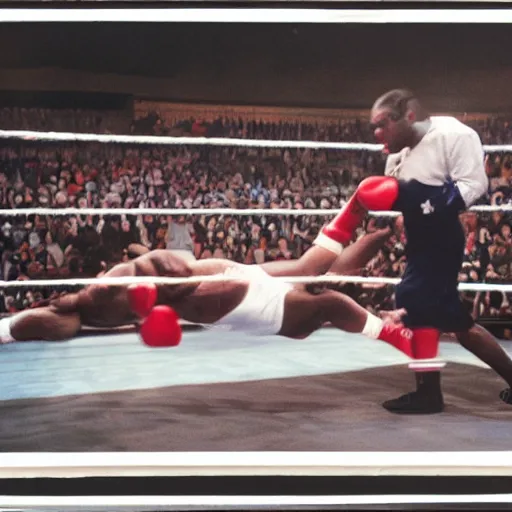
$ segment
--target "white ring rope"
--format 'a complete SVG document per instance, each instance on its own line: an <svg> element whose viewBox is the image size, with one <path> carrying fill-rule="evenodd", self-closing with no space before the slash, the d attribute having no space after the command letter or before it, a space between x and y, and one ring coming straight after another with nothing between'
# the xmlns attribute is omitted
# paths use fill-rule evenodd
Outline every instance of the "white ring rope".
<svg viewBox="0 0 512 512"><path fill-rule="evenodd" d="M378 144L305 141L289 141L263 139L259 140L226 138L147 136L115 135L90 134L86 133L24 131L16 130L0 130L0 139L18 139L36 141L61 141L148 144L171 145L201 145L288 148L319 148L349 150L382 151L383 146ZM104 215L109 214L132 215L148 214L153 215L241 215L320 215L324 216L333 215L333 210L317 209L305 209L296 214L294 209L200 209L163 209L141 208L134 209L118 208L107 209L91 208L78 209L74 208L59 209L47 208L20 208L22 209L0 210L3 215ZM512 204L504 205L483 205L473 206L468 210L483 212L512 211ZM484 150L489 152L506 151L512 151L512 145L502 145L500 146L484 146ZM369 215L383 217L396 217L401 214L397 212L378 212L370 211Z"/></svg>
<svg viewBox="0 0 512 512"><path fill-rule="evenodd" d="M380 152L384 145L367 143L306 141L296 140L243 139L215 137L210 138L204 137L180 137L158 136L112 135L82 133L60 132L46 132L22 130L0 130L0 139L17 139L33 141L42 141L95 142L143 145L201 145L245 147L294 148L329 149ZM512 152L512 145L484 145L483 149L487 152Z"/></svg>
<svg viewBox="0 0 512 512"><path fill-rule="evenodd" d="M228 216L273 215L279 215L300 216L305 215L334 216L342 209L288 209L284 208L264 209L206 208L181 209L163 208L21 208L19 209L0 209L0 215L14 216L33 215L169 215L173 216L188 215L224 215ZM471 207L467 210L478 212L505 212L512 211L512 203L503 205L483 205ZM368 215L382 217L398 217L402 213L390 211L369 211Z"/></svg>
<svg viewBox="0 0 512 512"><path fill-rule="evenodd" d="M96 278L31 280L11 281L0 281L0 288L11 287L29 288L34 287L103 285L118 286L125 286L133 284L146 284L151 283L163 285L174 285L207 282L242 281L247 281L247 278L239 276L227 276L223 274L216 275L184 277L158 277L154 276L136 277L100 277ZM396 285L401 282L401 278L369 277L342 275L323 275L321 276L289 276L273 277L272 279L289 283L343 283ZM459 283L459 291L496 291L506 293L512 292L512 284L480 283Z"/></svg>
<svg viewBox="0 0 512 512"><path fill-rule="evenodd" d="M325 209L306 209L302 210L298 209L279 208L273 209L256 209L204 208L183 209L161 208L48 208L26 208L22 209L0 210L0 215L8 215L12 216L23 215L170 215L174 216L187 215L225 215L232 216L237 215L241 216L258 215L324 215L322 216L336 215L340 209L331 210ZM379 215L388 216L399 216L399 212L371 212ZM510 208L512 211L512 204Z"/></svg>
<svg viewBox="0 0 512 512"><path fill-rule="evenodd" d="M202 145L244 147L298 148L352 150L381 151L384 146L377 144L359 143L301 141L297 140L293 141L258 139L251 139L191 137L147 136L117 135L111 135L79 133L0 130L0 139L18 139L34 141L42 141L93 142L144 145Z"/></svg>

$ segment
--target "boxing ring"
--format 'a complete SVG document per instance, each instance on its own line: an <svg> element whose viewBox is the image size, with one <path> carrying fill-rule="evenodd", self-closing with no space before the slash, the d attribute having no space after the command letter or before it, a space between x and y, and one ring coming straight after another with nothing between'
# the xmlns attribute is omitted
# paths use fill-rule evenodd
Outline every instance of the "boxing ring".
<svg viewBox="0 0 512 512"><path fill-rule="evenodd" d="M322 329L303 342L273 337L254 337L228 333L215 337L207 331L185 329L182 344L174 349L154 350L143 345L135 333L86 334L66 343L21 343L2 347L0 366L2 381L0 392L0 451L132 451L136 446L138 451L257 451L261 450L310 451L353 451L507 450L512 444L512 410L496 397L502 386L500 380L477 359L449 340L441 344L441 353L448 362L443 379L448 404L445 413L432 416L402 417L388 414L380 405L383 400L413 385L406 357L384 344L376 344L362 336L344 333L332 328ZM508 353L512 354L512 342L503 344Z"/></svg>
<svg viewBox="0 0 512 512"><path fill-rule="evenodd" d="M214 332L195 326L184 326L183 340L178 347L153 350L141 343L136 333L130 331L112 332L86 330L70 342L13 344L0 347L1 382L0 391L0 452L258 452L262 451L305 452L429 452L434 451L467 452L509 451L512 447L512 408L498 399L503 382L481 362L448 338L441 342L440 354L448 363L442 374L447 410L432 416L393 416L380 406L384 400L410 390L414 378L407 366L408 359L388 345L326 327L302 341ZM186 138L0 131L0 138L21 141L83 142L148 145L202 145L380 151L380 145L350 143ZM3 211L2 215L223 215L297 215L298 209L171 209L29 208ZM74 279L72 284L79 285L102 282L121 286L139 281L171 284L192 280L226 280L225 276L204 276L192 279L162 278L124 278ZM281 278L290 282L339 282L395 284L400 280L351 276ZM3 288L69 285L69 280L0 281ZM461 283L460 290L512 292L512 284ZM512 211L512 205L472 207L475 212ZM303 209L299 215L335 216L336 211ZM512 151L512 146L484 146L487 152ZM504 349L512 355L512 342L502 342ZM396 216L393 212L369 212L373 215ZM387 457L391 468L395 459Z"/></svg>

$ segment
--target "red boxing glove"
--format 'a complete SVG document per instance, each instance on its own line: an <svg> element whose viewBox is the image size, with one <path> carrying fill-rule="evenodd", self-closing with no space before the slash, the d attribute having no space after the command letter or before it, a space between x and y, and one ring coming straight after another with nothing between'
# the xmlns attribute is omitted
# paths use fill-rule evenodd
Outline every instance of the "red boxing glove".
<svg viewBox="0 0 512 512"><path fill-rule="evenodd" d="M368 210L389 210L393 205L398 197L398 182L395 178L379 176L372 176L362 181L355 193L337 216L326 226L321 231L313 243L340 255L344 245L350 242L354 232L361 224L366 215Z"/></svg>
<svg viewBox="0 0 512 512"><path fill-rule="evenodd" d="M151 347L170 347L179 345L182 338L182 331L177 314L170 306L160 305L153 308L141 325L139 333L144 343Z"/></svg>
<svg viewBox="0 0 512 512"><path fill-rule="evenodd" d="M155 284L135 284L128 287L128 300L131 311L141 318L145 318L151 311L157 300L157 288Z"/></svg>

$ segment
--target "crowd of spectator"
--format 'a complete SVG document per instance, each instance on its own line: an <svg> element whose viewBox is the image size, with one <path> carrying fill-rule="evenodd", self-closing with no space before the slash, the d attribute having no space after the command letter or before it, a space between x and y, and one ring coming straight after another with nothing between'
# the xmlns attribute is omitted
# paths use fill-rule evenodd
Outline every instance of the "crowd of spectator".
<svg viewBox="0 0 512 512"><path fill-rule="evenodd" d="M110 111L73 108L52 109L48 108L38 108L6 107L0 109L0 125L2 130L58 131L62 132L107 133L124 133L128 131L126 127L127 117L123 111L115 110Z"/></svg>
<svg viewBox="0 0 512 512"><path fill-rule="evenodd" d="M384 158L372 152L296 149L243 148L212 146L135 146L104 144L37 143L4 141L0 146L0 206L5 209L28 207L157 208L325 209L326 215L224 215L93 215L23 216L0 218L0 278L7 280L59 277L93 276L101 270L101 261L112 265L137 253L140 247L186 249L199 258L219 257L247 263L299 257L307 250L324 222L331 218L327 212L340 208L366 175L383 173ZM154 113L132 124L132 133L275 139L297 139L337 141L372 141L366 122L349 120L326 124L249 122L231 119L219 119L210 123L188 120L171 125ZM510 282L512 255L511 223L510 214L498 213L478 215L472 213L462 216L467 238L464 267L459 278L463 282ZM392 223L393 234L386 245L362 272L369 276L400 277L405 265L404 247L406 242L401 220L369 218L357 236ZM511 154L492 154L486 158L491 204L512 203ZM476 316L512 318L509 297L496 292L480 294L469 292L462 295ZM472 122L486 144L509 143L512 139L510 121L490 118ZM0 310L11 312L29 307L48 295L51 290L37 289L28 292L7 288ZM348 289L369 309L392 308L392 288L380 286ZM105 131L91 113L69 121L66 130L79 131ZM51 129L48 112L44 123L34 112L24 113L30 124L12 127ZM0 119L10 117L6 108L0 111Z"/></svg>
<svg viewBox="0 0 512 512"><path fill-rule="evenodd" d="M305 140L335 142L373 142L372 135L368 122L358 118L338 120L334 120L292 122L288 121L272 122L265 122L261 120L233 119L222 117L209 121L201 119L190 118L174 122L160 113L152 111L132 123L131 131L135 134L149 134L167 136L195 136L241 138L265 140Z"/></svg>

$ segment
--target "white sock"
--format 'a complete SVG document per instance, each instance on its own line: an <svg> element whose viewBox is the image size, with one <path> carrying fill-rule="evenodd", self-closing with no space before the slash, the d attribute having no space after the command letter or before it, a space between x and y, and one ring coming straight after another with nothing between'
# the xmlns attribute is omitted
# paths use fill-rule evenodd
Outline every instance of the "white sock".
<svg viewBox="0 0 512 512"><path fill-rule="evenodd" d="M380 334L382 330L383 324L383 320L372 314L368 313L365 325L360 333L366 336L373 339L377 339Z"/></svg>
<svg viewBox="0 0 512 512"><path fill-rule="evenodd" d="M320 231L312 244L325 248L325 249L330 251L339 256L343 250L343 245L328 237Z"/></svg>

